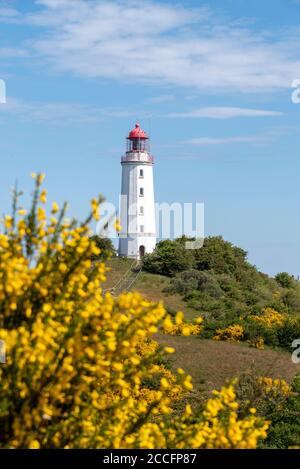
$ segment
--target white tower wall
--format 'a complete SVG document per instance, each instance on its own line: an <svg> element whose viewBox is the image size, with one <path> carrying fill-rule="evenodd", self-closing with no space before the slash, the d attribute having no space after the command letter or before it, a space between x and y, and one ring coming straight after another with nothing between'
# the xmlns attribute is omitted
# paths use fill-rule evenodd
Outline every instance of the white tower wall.
<svg viewBox="0 0 300 469"><path fill-rule="evenodd" d="M144 254L153 252L156 242L155 209L153 177L153 159L147 151L140 152L130 151L122 158L122 168L121 207L120 220L122 229L119 235L119 256L140 259Z"/></svg>

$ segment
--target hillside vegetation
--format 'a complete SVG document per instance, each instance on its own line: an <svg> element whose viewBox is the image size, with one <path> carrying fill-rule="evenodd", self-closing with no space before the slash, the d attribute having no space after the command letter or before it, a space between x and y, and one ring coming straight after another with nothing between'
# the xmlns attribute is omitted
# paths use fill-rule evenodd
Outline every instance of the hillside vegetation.
<svg viewBox="0 0 300 469"><path fill-rule="evenodd" d="M157 246L153 254L145 256L144 263L144 270L164 276L165 280L163 291L166 296L179 295L181 303L189 312L188 317L201 314L206 322L202 336L208 338L246 341L256 347L262 348L266 345L278 346L290 350L292 345L292 341L300 337L300 283L290 275L284 272L280 273L273 278L259 271L247 261L247 252L218 237L209 237L205 239L203 248L194 250L185 250L185 237L173 241L169 240L161 241Z"/></svg>
<svg viewBox="0 0 300 469"><path fill-rule="evenodd" d="M91 219L98 220L100 198L91 200L91 211L84 222L66 221L67 203L60 209L55 201L48 217L46 212L47 192L42 186L44 175L33 173L34 191L28 213L20 204L21 193L14 191L11 215L5 215L0 233L0 339L5 346L5 366L0 366L0 448L125 448L232 448L285 447L299 445L300 382L293 378L294 370L286 350L262 350L264 339L288 343L299 322L299 313L286 299L292 292L297 299L298 283L287 274L281 274L274 279L261 278L254 268L248 265L243 251L228 245L228 261L223 259L222 248L217 248L205 257L207 244L202 252L185 252L184 240L160 243L153 254L145 259L144 270L135 287L157 302L152 302L137 293L103 294L106 267L104 262L111 253L111 244L104 238L89 237ZM114 285L130 267L130 262L115 258L110 261L111 267L104 291ZM255 279L247 288L253 295L252 302L247 301L243 288L251 277ZM264 284L266 295L257 294L255 281L259 278ZM219 315L209 302L214 300L222 306ZM254 344L248 339L251 329L253 334L261 333ZM185 319L179 308L188 311L190 320ZM284 307L277 312L271 299ZM168 313L159 302L165 296ZM223 240L216 238L211 241L218 246ZM232 311L227 304L234 298ZM222 275L227 275L228 283L222 281ZM192 294L199 300L192 304ZM203 339L211 334L214 340Z"/></svg>
<svg viewBox="0 0 300 469"><path fill-rule="evenodd" d="M201 337L219 340L244 341L257 348L262 348L266 345L280 347L290 351L294 339L300 338L300 284L294 277L284 272L279 273L273 278L259 271L247 261L247 252L218 237L209 237L205 239L203 248L194 250L185 250L186 237L173 240L160 241L152 254L144 256L143 271L133 288L149 299L155 301L163 301L167 311L173 315L180 309L189 321L200 314L204 319L204 329ZM112 288L130 267L132 260L113 258L108 263L110 269L105 288Z"/></svg>
<svg viewBox="0 0 300 469"><path fill-rule="evenodd" d="M186 319L191 321L199 314L204 317L203 327L200 337L160 336L158 341L175 347L176 351L171 361L173 366L187 366L196 383L201 383L201 390L208 390L218 387L228 379L250 370L257 374L290 380L299 371L300 365L293 364L290 354L280 350L280 346L290 352L293 338L300 338L299 318L300 314L300 283L287 273L280 273L274 278L260 272L247 261L247 252L218 237L206 238L202 250L187 251L184 244L187 238L182 238L172 241L168 240L159 242L154 253L145 257L143 271L133 288L149 300L163 302L168 312L174 316L177 311L183 311ZM107 262L109 269L104 288L112 288L130 268L132 260L114 257Z"/></svg>
<svg viewBox="0 0 300 469"><path fill-rule="evenodd" d="M183 311L188 322L202 315L201 332L195 336L174 335L158 333L156 337L161 346L174 347L176 351L168 360L167 365L174 371L183 367L193 377L194 389L186 401L194 407L200 407L212 390L238 377L238 397L242 409L249 410L250 403L257 408L260 415L272 421L265 447L284 448L300 444L300 427L298 423L300 404L300 380L296 377L300 370L300 364L293 363L291 359L292 341L300 337L300 283L288 273L281 272L273 278L261 272L247 261L247 252L218 237L207 238L202 249L190 251L185 249L185 237L173 241L166 240L159 243L153 253L144 257L143 270L133 288L149 300L163 302L169 314L175 318L177 311ZM130 267L133 261L114 257L108 263L109 269L105 288L112 288ZM264 391L257 384L260 379L265 386Z"/></svg>
<svg viewBox="0 0 300 469"><path fill-rule="evenodd" d="M203 248L194 250L185 250L185 237L173 241L167 240L159 242L153 254L145 256L144 263L144 269L150 272L167 276L171 279L168 292L181 294L187 304L196 310L201 312L212 318L231 317L241 313L246 314L254 313L267 306L288 313L300 313L300 284L293 277L286 273L279 273L274 279L260 272L247 261L247 252L224 240L220 237L209 237L205 239Z"/></svg>

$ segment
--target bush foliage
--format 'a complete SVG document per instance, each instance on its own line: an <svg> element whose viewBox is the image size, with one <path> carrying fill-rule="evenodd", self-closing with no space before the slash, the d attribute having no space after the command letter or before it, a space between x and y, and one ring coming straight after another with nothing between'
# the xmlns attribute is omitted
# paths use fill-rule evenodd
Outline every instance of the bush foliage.
<svg viewBox="0 0 300 469"><path fill-rule="evenodd" d="M176 293L181 295L188 307L193 309L204 318L202 336L207 338L220 337L227 338L227 333L220 331L242 328L244 333L240 335L241 340L247 341L253 346L262 348L266 345L279 346L290 350L293 340L300 337L300 283L290 275L284 272L277 274L275 278L270 277L260 272L248 262L246 252L219 237L209 237L205 239L203 248L194 250L185 250L185 242L187 238L183 237L172 241L163 241L158 244L153 254L148 255L145 260L144 269L169 276L170 282L165 292L171 294ZM280 316L282 320L269 324L273 319Z"/></svg>
<svg viewBox="0 0 300 469"><path fill-rule="evenodd" d="M81 224L65 220L66 205L61 209L54 203L48 218L45 209L48 194L41 187L43 175L33 175L35 182L33 202L28 213L19 204L19 194L15 193L12 214L5 217L3 231L0 235L0 338L6 343L6 363L0 366L0 448L255 448L265 436L269 424L252 409L240 417L235 388L232 384L216 391L196 415L188 404L180 415L174 414L172 405L192 389L191 378L180 368L176 376L163 366L163 354L174 352L169 346L162 352L151 338L160 327L171 328L173 333L184 332L185 327L180 313L171 323L162 305L149 302L136 293L125 293L114 299L110 294L102 295L101 284L105 277L105 265L101 261L92 266L91 257L101 254L94 240L90 237L89 221L99 218L98 207L100 200L92 199L92 214ZM169 268L169 274L176 271L178 264L185 270L184 259L180 256L180 261ZM192 333L201 326L196 324L186 333Z"/></svg>

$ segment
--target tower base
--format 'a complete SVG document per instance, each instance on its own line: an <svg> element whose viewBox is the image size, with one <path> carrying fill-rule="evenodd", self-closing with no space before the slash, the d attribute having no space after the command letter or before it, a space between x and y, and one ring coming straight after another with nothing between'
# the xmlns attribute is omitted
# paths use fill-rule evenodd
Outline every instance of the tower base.
<svg viewBox="0 0 300 469"><path fill-rule="evenodd" d="M143 236L133 237L125 237L119 239L119 256L124 257L135 259L142 259L145 254L149 254L153 252L155 248L156 244L156 237L154 234L153 236L141 237Z"/></svg>

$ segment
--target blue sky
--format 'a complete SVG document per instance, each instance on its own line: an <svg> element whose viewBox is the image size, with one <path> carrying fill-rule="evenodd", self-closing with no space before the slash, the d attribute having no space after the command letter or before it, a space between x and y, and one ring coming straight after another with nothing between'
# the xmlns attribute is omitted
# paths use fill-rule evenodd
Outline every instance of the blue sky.
<svg viewBox="0 0 300 469"><path fill-rule="evenodd" d="M7 103L0 106L0 157L1 161L0 184L1 212L8 211L11 185L16 181L28 193L31 189L30 171L46 172L46 182L50 198L59 202L68 199L71 213L81 218L85 214L91 197L102 192L110 202L117 202L120 188L121 168L119 162L125 146L125 136L137 119L151 135L152 151L156 158L155 175L156 198L158 202L205 202L205 235L218 234L248 250L250 261L270 275L282 270L300 275L300 195L299 176L300 106L291 102L292 81L300 77L300 2L293 0L245 0L174 1L28 0L2 0L0 4L0 76L7 84Z"/></svg>

